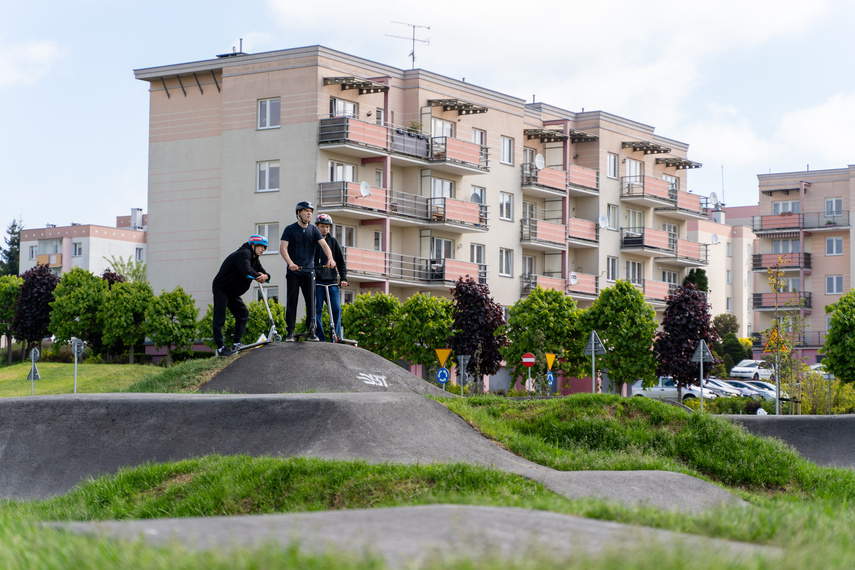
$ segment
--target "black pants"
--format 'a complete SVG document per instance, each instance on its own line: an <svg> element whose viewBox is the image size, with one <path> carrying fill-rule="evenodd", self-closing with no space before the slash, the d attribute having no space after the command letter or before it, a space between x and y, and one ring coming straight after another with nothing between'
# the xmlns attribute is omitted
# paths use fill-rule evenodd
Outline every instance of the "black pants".
<svg viewBox="0 0 855 570"><path fill-rule="evenodd" d="M241 296L231 296L224 292L215 289L213 292L214 301L213 306L213 336L215 344L219 348L224 346L223 328L226 318L226 308L230 311L235 319L235 326L233 338L233 342L237 343L241 342L246 326L249 314L248 310L240 297Z"/></svg>
<svg viewBox="0 0 855 570"><path fill-rule="evenodd" d="M309 273L288 273L286 276L286 284L287 288L286 299L286 334L291 334L294 332L296 320L297 306L300 291L302 291L306 309L306 314L310 319L308 326L310 334L314 334L315 330L315 303L314 299L315 289L315 276L313 271Z"/></svg>

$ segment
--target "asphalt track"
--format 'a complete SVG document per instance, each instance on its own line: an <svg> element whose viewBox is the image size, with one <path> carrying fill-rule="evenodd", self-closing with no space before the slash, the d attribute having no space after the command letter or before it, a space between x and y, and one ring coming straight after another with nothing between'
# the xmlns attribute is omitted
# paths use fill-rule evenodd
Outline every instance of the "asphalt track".
<svg viewBox="0 0 855 570"><path fill-rule="evenodd" d="M341 345L279 342L243 354L205 385L206 394L99 394L0 399L0 497L21 499L42 498L65 493L86 478L115 473L122 467L202 456L210 453L314 457L408 463L463 462L488 466L533 479L555 492L571 498L596 497L631 505L644 504L658 508L691 512L746 505L741 499L714 485L686 475L662 471L602 472L561 472L526 461L483 437L457 416L423 394L443 394L442 390L370 352ZM605 523L550 513L459 506L426 510L422 507L255 517L110 522L62 525L77 532L99 532L114 536L142 536L154 541L169 536L195 547L224 543L213 538L222 533L241 544L254 544L260 535L283 542L296 538L322 549L317 529L333 530L353 540L341 542L351 549L375 549L390 562L430 552L438 544L450 544L445 528L478 528L485 544L504 543L524 549L532 536L554 526L556 537L582 550L607 548L615 539L623 546L642 543L654 533L664 544L684 540L673 533ZM604 539L573 542L569 536L583 537L601 532ZM753 546L733 545L734 552ZM711 542L687 536L686 541ZM373 530L378 524L386 539Z"/></svg>

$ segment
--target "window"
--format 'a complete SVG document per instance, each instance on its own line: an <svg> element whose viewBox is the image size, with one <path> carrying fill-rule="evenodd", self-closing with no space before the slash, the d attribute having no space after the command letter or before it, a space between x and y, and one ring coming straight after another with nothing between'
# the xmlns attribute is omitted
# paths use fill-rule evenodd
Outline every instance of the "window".
<svg viewBox="0 0 855 570"><path fill-rule="evenodd" d="M506 164L513 165L514 144L514 140L509 137L502 136L500 140L500 163Z"/></svg>
<svg viewBox="0 0 855 570"><path fill-rule="evenodd" d="M484 264L484 245L480 244L470 244L470 262L480 264L478 265Z"/></svg>
<svg viewBox="0 0 855 570"><path fill-rule="evenodd" d="M800 251L800 244L799 239L785 239L781 240L772 240L772 253L777 254L781 254L796 253Z"/></svg>
<svg viewBox="0 0 855 570"><path fill-rule="evenodd" d="M800 290L800 278L780 278L780 286L779 292L786 293L796 292Z"/></svg>
<svg viewBox="0 0 855 570"><path fill-rule="evenodd" d="M780 201L772 203L772 211L773 215L777 215L785 213L799 213L800 209L800 204L798 200L793 200L791 201Z"/></svg>
<svg viewBox="0 0 855 570"><path fill-rule="evenodd" d="M454 138L454 123L444 120L436 118L431 118L431 137L445 137Z"/></svg>
<svg viewBox="0 0 855 570"><path fill-rule="evenodd" d="M330 115L333 117L358 117L358 111L357 104L353 102L335 98L334 97L330 99Z"/></svg>
<svg viewBox="0 0 855 570"><path fill-rule="evenodd" d="M280 165L279 161L269 161L267 162L259 162L257 166L257 183L256 192L262 192L279 191L279 175Z"/></svg>
<svg viewBox="0 0 855 570"><path fill-rule="evenodd" d="M532 256L525 256L524 254L522 261L522 270L523 276L532 276L536 274L535 263L535 258Z"/></svg>
<svg viewBox="0 0 855 570"><path fill-rule="evenodd" d="M732 312L732 299L731 297L727 297L726 300L726 311L728 312Z"/></svg>
<svg viewBox="0 0 855 570"><path fill-rule="evenodd" d="M29 259L31 260L35 260L37 259L38 251L38 247L37 245L35 246L30 246L29 249Z"/></svg>
<svg viewBox="0 0 855 570"><path fill-rule="evenodd" d="M670 285L676 286L677 284L678 276L677 272L666 270L662 270L662 281L667 283Z"/></svg>
<svg viewBox="0 0 855 570"><path fill-rule="evenodd" d="M524 200L522 203L522 213L521 218L524 220L530 220L537 219L536 212L536 207L535 203L526 201Z"/></svg>
<svg viewBox="0 0 855 570"><path fill-rule="evenodd" d="M499 218L503 220L513 220L513 195L508 193L501 192L500 195Z"/></svg>
<svg viewBox="0 0 855 570"><path fill-rule="evenodd" d="M375 169L375 187L380 188L385 188L384 179L384 174L382 169Z"/></svg>
<svg viewBox="0 0 855 570"><path fill-rule="evenodd" d="M453 181L437 178L431 178L431 198L454 198L454 185Z"/></svg>
<svg viewBox="0 0 855 570"><path fill-rule="evenodd" d="M732 270L728 269L727 271L726 269L726 283L728 284L732 284Z"/></svg>
<svg viewBox="0 0 855 570"><path fill-rule="evenodd" d="M472 203L483 204L484 200L485 188L476 186L471 186L470 200Z"/></svg>
<svg viewBox="0 0 855 570"><path fill-rule="evenodd" d="M437 262L446 259L453 258L453 241L445 238L437 238L431 237L431 247L430 256L432 260Z"/></svg>
<svg viewBox="0 0 855 570"><path fill-rule="evenodd" d="M472 131L471 141L482 146L486 146L486 131L479 129L473 128Z"/></svg>
<svg viewBox="0 0 855 570"><path fill-rule="evenodd" d="M344 304L351 304L355 301L356 292L350 289L340 291L341 297L341 302Z"/></svg>
<svg viewBox="0 0 855 570"><path fill-rule="evenodd" d="M62 249L62 238L58 239L49 239L39 240L38 251L39 255L52 254L56 254L61 253Z"/></svg>
<svg viewBox="0 0 855 570"><path fill-rule="evenodd" d="M607 164L607 178L618 179L618 155L613 153L608 153Z"/></svg>
<svg viewBox="0 0 855 570"><path fill-rule="evenodd" d="M825 198L825 215L829 216L842 215L842 198Z"/></svg>
<svg viewBox="0 0 855 570"><path fill-rule="evenodd" d="M144 252L143 248L139 247L135 249L135 260L138 261L143 261L144 259Z"/></svg>
<svg viewBox="0 0 855 570"><path fill-rule="evenodd" d="M608 228L615 230L619 229L619 209L617 205L608 204L607 209L608 224Z"/></svg>
<svg viewBox="0 0 855 570"><path fill-rule="evenodd" d="M375 114L375 120L376 124L381 125L385 124L385 110L381 108L377 108Z"/></svg>
<svg viewBox="0 0 855 570"><path fill-rule="evenodd" d="M642 274L643 270L643 266L641 262L628 260L626 262L626 276L627 280L634 284L638 285L642 284L643 278Z"/></svg>
<svg viewBox="0 0 855 570"><path fill-rule="evenodd" d="M535 163L536 153L536 149L528 147L524 147L523 152L523 164L527 165L528 169L534 171L533 168Z"/></svg>
<svg viewBox="0 0 855 570"><path fill-rule="evenodd" d="M263 285L268 301L272 301L279 302L278 286L273 286ZM254 301L261 301L262 299L259 288L253 288Z"/></svg>
<svg viewBox="0 0 855 570"><path fill-rule="evenodd" d="M258 118L257 129L263 129L276 128L280 127L280 98L273 98L260 100L258 106Z"/></svg>
<svg viewBox="0 0 855 570"><path fill-rule="evenodd" d="M383 251L383 231L374 231L374 251Z"/></svg>
<svg viewBox="0 0 855 570"><path fill-rule="evenodd" d="M733 257L732 244L731 242L727 242L726 247L726 256L729 257Z"/></svg>
<svg viewBox="0 0 855 570"><path fill-rule="evenodd" d="M83 246L81 242L73 242L72 245L72 257L81 257L83 254Z"/></svg>
<svg viewBox="0 0 855 570"><path fill-rule="evenodd" d="M626 171L625 173L628 190L631 191L631 185L640 185L643 183L644 169L644 164L640 161L630 158L626 158L625 165Z"/></svg>
<svg viewBox="0 0 855 570"><path fill-rule="evenodd" d="M827 275L826 278L826 294L843 294L843 275Z"/></svg>
<svg viewBox="0 0 855 570"><path fill-rule="evenodd" d="M843 255L843 238L839 236L837 237L826 237L826 255Z"/></svg>
<svg viewBox="0 0 855 570"><path fill-rule="evenodd" d="M667 182L668 184L669 191L674 192L679 191L679 179L674 176L666 174L662 174L662 180Z"/></svg>
<svg viewBox="0 0 855 570"><path fill-rule="evenodd" d="M265 237L268 241L268 248L264 254L278 254L279 250L279 244L280 236L278 223L262 223L256 225L256 233Z"/></svg>
<svg viewBox="0 0 855 570"><path fill-rule="evenodd" d="M356 182L356 166L351 164L335 161L329 161L329 182L337 181Z"/></svg>
<svg viewBox="0 0 855 570"><path fill-rule="evenodd" d="M508 249L499 249L499 275L511 277L513 276L513 251Z"/></svg>
<svg viewBox="0 0 855 570"><path fill-rule="evenodd" d="M643 231L644 225L644 216L642 211L627 209L628 221L628 232L640 235Z"/></svg>
<svg viewBox="0 0 855 570"><path fill-rule="evenodd" d="M614 257L607 257L607 281L612 282L616 281L618 278L618 258Z"/></svg>
<svg viewBox="0 0 855 570"><path fill-rule="evenodd" d="M355 247L355 227L337 224L333 228L333 235L339 243L341 247Z"/></svg>

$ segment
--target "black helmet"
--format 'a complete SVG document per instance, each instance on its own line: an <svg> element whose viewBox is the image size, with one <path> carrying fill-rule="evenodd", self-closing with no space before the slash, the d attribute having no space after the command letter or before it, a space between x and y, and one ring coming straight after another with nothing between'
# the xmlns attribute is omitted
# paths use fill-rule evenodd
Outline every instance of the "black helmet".
<svg viewBox="0 0 855 570"><path fill-rule="evenodd" d="M310 201L301 201L297 203L295 208L295 212L299 212L304 209L309 209L313 211L314 211L315 207L313 203Z"/></svg>

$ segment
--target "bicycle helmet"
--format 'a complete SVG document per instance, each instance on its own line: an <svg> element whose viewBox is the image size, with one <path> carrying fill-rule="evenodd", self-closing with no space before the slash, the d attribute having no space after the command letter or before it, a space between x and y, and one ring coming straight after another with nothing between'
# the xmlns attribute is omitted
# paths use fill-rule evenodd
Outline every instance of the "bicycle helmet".
<svg viewBox="0 0 855 570"><path fill-rule="evenodd" d="M257 234L249 237L247 243L251 246L258 245L262 245L266 247L268 246L268 241L266 237Z"/></svg>
<svg viewBox="0 0 855 570"><path fill-rule="evenodd" d="M315 225L324 224L330 225L332 228L333 224L332 217L325 213L317 214Z"/></svg>
<svg viewBox="0 0 855 570"><path fill-rule="evenodd" d="M299 212L304 209L309 209L313 211L314 211L315 207L313 203L310 201L301 201L296 204L295 211Z"/></svg>

